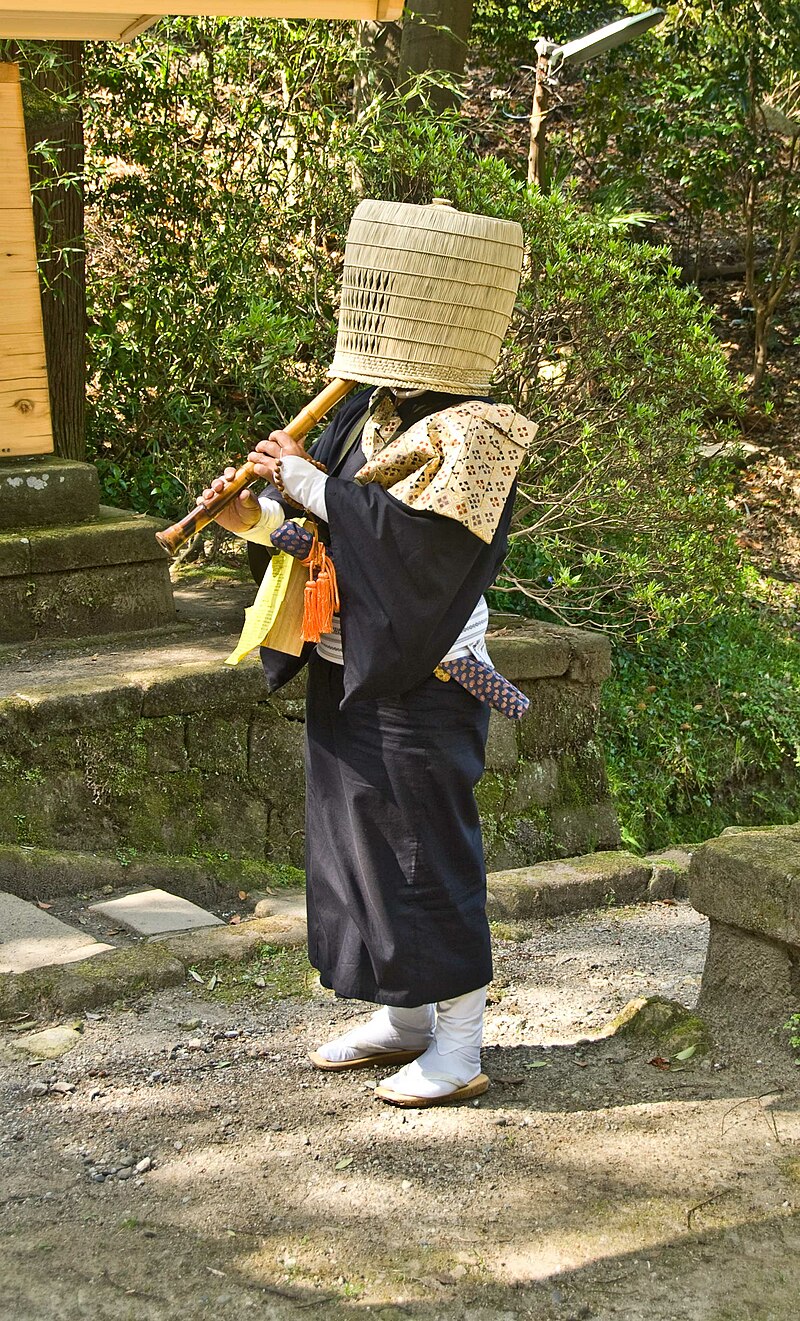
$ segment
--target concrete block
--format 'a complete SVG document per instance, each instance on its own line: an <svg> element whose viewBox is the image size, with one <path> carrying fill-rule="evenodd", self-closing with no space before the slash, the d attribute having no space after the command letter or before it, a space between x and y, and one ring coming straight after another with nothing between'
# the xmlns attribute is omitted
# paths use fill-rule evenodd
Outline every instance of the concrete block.
<svg viewBox="0 0 800 1321"><path fill-rule="evenodd" d="M558 791L558 764L555 758L544 758L537 760L526 760L520 765L517 783L508 807L510 814L524 813L532 805L541 807L550 805L556 798Z"/></svg>
<svg viewBox="0 0 800 1321"><path fill-rule="evenodd" d="M499 671L516 684L520 685L526 681L564 675L569 667L572 652L564 630L551 630L545 625L535 625L515 635L487 635L487 644L493 663Z"/></svg>
<svg viewBox="0 0 800 1321"><path fill-rule="evenodd" d="M566 677L580 683L599 685L610 676L612 667L610 642L604 634L575 629L569 631L569 639L572 649L572 657Z"/></svg>
<svg viewBox="0 0 800 1321"><path fill-rule="evenodd" d="M0 895L0 973L18 973L42 967L86 959L114 947L96 941L84 932L71 927L36 906L4 891Z"/></svg>
<svg viewBox="0 0 800 1321"><path fill-rule="evenodd" d="M491 916L521 919L562 914L600 906L611 898L619 904L641 899L646 893L651 870L641 859L622 851L610 851L565 859L560 862L544 862L528 867L490 873L487 881L490 898L489 911Z"/></svg>
<svg viewBox="0 0 800 1321"><path fill-rule="evenodd" d="M31 562L30 545L30 538L13 531L13 533L0 534L0 579L28 574Z"/></svg>
<svg viewBox="0 0 800 1321"><path fill-rule="evenodd" d="M306 920L306 900L304 891L288 891L276 893L258 901L255 907L254 914L256 918L281 917Z"/></svg>
<svg viewBox="0 0 800 1321"><path fill-rule="evenodd" d="M551 811L551 826L553 843L557 853L570 857L580 851L608 850L618 848L621 839L618 820L613 802L608 800L583 807L554 807Z"/></svg>
<svg viewBox="0 0 800 1321"><path fill-rule="evenodd" d="M185 899L161 889L149 889L90 905L91 911L99 913L116 923L140 935L149 936L175 931L184 931L202 927L224 925L218 917Z"/></svg>
<svg viewBox="0 0 800 1321"><path fill-rule="evenodd" d="M490 714L485 763L487 770L502 771L516 771L518 762L517 733L517 722L508 719L493 709Z"/></svg>
<svg viewBox="0 0 800 1321"><path fill-rule="evenodd" d="M144 690L143 715L148 718L200 712L217 712L240 711L265 698L265 683L260 664L254 660L248 660L235 667L224 666L221 657L213 661L183 662L176 661L172 666L162 665L156 670L140 675Z"/></svg>
<svg viewBox="0 0 800 1321"><path fill-rule="evenodd" d="M30 535L30 566L33 573L55 573L69 570L155 561L168 566L168 556L155 540L155 533L164 526L161 520L101 506L98 518L94 521L68 528L59 527L37 530Z"/></svg>
<svg viewBox="0 0 800 1321"><path fill-rule="evenodd" d="M686 849L674 848L645 856L645 861L653 867L651 880L648 889L649 897L654 900L688 897L688 878L692 852Z"/></svg>
<svg viewBox="0 0 800 1321"><path fill-rule="evenodd" d="M697 910L722 923L800 947L800 825L727 833L702 845L693 855L689 873L689 887L691 902Z"/></svg>
<svg viewBox="0 0 800 1321"><path fill-rule="evenodd" d="M783 1027L790 1014L797 1011L800 1004L800 951L784 944L711 918L709 941L698 1001L698 1009L724 1023L728 1030L746 1038L757 1048L768 1039L788 1050L788 1036Z"/></svg>
<svg viewBox="0 0 800 1321"><path fill-rule="evenodd" d="M0 465L0 528L29 528L50 525L64 525L78 523L97 516L99 505L99 480L95 465L50 456L39 458L4 459Z"/></svg>
<svg viewBox="0 0 800 1321"><path fill-rule="evenodd" d="M592 741L595 737L599 705L599 689L593 686L555 679L544 679L534 683L522 684L532 704L520 723L520 738L523 754L535 760L542 755L584 745Z"/></svg>

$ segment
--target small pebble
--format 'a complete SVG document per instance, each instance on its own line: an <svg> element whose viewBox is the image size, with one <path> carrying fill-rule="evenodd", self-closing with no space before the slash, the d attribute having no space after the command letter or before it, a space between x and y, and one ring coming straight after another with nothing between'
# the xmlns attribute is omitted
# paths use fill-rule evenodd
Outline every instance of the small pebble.
<svg viewBox="0 0 800 1321"><path fill-rule="evenodd" d="M118 1180L126 1180L132 1177L133 1171L130 1167L125 1167L118 1170L116 1176Z"/></svg>
<svg viewBox="0 0 800 1321"><path fill-rule="evenodd" d="M134 1167L136 1174L144 1174L152 1168L152 1160L150 1156L145 1156Z"/></svg>
<svg viewBox="0 0 800 1321"><path fill-rule="evenodd" d="M46 1095L48 1092L48 1087L46 1083L40 1082L34 1082L28 1089L28 1095L32 1097L40 1097Z"/></svg>

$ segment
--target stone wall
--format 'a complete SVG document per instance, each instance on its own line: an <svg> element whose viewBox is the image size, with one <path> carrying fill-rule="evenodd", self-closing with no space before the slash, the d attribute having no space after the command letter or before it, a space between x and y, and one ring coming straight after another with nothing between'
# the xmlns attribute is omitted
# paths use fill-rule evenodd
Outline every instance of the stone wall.
<svg viewBox="0 0 800 1321"><path fill-rule="evenodd" d="M120 857L156 852L303 863L303 683L299 679L270 699L256 661L233 669L221 665L230 645L222 638L198 651L139 652L116 674L92 674L92 657L68 672L40 673L0 701L0 842L116 853ZM478 790L489 866L503 868L618 846L619 833L596 733L601 681L609 673L609 646L603 636L532 624L523 630L502 630L489 640L495 664L531 697L531 712L517 725L492 712L486 771Z"/></svg>

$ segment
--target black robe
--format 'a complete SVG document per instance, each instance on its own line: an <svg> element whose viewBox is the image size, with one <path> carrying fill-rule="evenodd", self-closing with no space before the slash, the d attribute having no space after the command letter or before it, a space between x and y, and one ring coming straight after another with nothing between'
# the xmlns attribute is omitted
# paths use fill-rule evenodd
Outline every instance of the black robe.
<svg viewBox="0 0 800 1321"><path fill-rule="evenodd" d="M325 491L329 522L320 532L331 545L340 587L344 667L324 661L309 644L299 659L262 648L262 663L272 692L309 662L306 719L306 860L309 957L323 984L342 996L407 1007L450 999L487 984L492 974L490 939L485 911L486 875L474 788L483 770L489 710L456 682L442 682L432 673L457 638L503 561L513 501L511 494L491 546L461 525L437 514L409 509L376 484L358 485L352 479L365 460L359 444L339 463L340 451L370 396L362 392L344 402L312 452L330 471ZM399 406L405 425L464 400L429 392ZM267 558L252 547L250 561Z"/></svg>
<svg viewBox="0 0 800 1321"><path fill-rule="evenodd" d="M491 545L485 543L461 524L432 512L410 509L377 484L358 485L351 480L365 461L359 444L346 456L341 472L336 471L339 452L360 414L365 413L372 390L347 397L310 452L330 471L325 494L330 523L320 525L321 538L331 546L341 593L341 624L345 662L343 703L366 697L392 696L406 691L432 673L462 630L481 596L493 584L507 552L507 535L513 509L514 489L510 494ZM276 691L304 666L313 647L309 644L298 659L262 647L261 656L270 691ZM419 419L465 401L463 396L426 392L399 405L405 429ZM268 564L269 551L251 543L250 563L259 580ZM267 488L268 495L284 503L275 488ZM288 517L298 513L286 504Z"/></svg>

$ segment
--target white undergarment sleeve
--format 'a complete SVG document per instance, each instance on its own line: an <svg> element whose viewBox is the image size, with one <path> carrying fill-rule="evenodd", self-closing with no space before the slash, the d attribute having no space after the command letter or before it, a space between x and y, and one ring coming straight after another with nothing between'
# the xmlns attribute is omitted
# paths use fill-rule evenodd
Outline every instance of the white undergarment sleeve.
<svg viewBox="0 0 800 1321"><path fill-rule="evenodd" d="M286 514L282 506L276 501L263 494L257 498L261 511L261 515L258 522L251 528L242 534L243 539L271 547L271 533L277 529L286 519Z"/></svg>
<svg viewBox="0 0 800 1321"><path fill-rule="evenodd" d="M298 456L289 455L281 460L281 475L286 494L303 506L307 510L327 523L327 510L325 498L325 488L328 476L306 460Z"/></svg>

